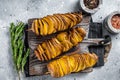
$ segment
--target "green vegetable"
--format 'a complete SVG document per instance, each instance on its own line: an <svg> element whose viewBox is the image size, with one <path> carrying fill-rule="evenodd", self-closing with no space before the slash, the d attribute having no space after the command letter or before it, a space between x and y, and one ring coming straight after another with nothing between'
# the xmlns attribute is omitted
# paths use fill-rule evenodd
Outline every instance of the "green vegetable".
<svg viewBox="0 0 120 80"><path fill-rule="evenodd" d="M30 49L27 49L27 51L24 56L22 62L22 71L24 71L24 67L26 63L26 60L29 55L30 51Z"/></svg>
<svg viewBox="0 0 120 80"><path fill-rule="evenodd" d="M23 38L24 34L24 28L25 26L23 22L20 22L16 25L13 23L10 24L10 31L11 43L13 59L15 66L18 72L18 74L20 70L24 71L24 67L26 63L26 61L29 55L30 51L28 48L26 52L25 49L24 42Z"/></svg>
<svg viewBox="0 0 120 80"><path fill-rule="evenodd" d="M22 60L22 54L23 56L22 52L23 53L24 44L22 43L20 47L18 56L17 61L17 65L18 71L20 69L20 65Z"/></svg>

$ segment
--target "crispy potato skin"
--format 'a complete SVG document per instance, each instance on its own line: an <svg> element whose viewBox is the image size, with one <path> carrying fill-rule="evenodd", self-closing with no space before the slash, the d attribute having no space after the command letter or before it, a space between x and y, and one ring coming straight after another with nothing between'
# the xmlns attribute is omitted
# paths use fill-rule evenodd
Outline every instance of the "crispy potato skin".
<svg viewBox="0 0 120 80"><path fill-rule="evenodd" d="M48 70L50 73L52 77L57 77L55 78L62 77L73 72L78 72L83 70L87 68L89 68L95 65L98 59L97 55L93 53L82 53L84 54L72 53L74 54L65 55L62 57L49 63L47 66ZM55 64L60 64L58 65ZM52 68L51 66L52 64Z"/></svg>
<svg viewBox="0 0 120 80"><path fill-rule="evenodd" d="M82 13L67 13L63 14L57 14L49 15L39 19L35 19L32 23L32 25L31 29L28 30L32 30L36 35L46 36L44 35L49 35L55 33L59 31L63 31L71 28L74 27L74 26L82 21Z"/></svg>
<svg viewBox="0 0 120 80"><path fill-rule="evenodd" d="M64 52L68 51L69 50L74 46L75 46L79 43L82 42L83 38L84 40L85 34L86 34L84 29L80 27L75 28L72 29L68 32L64 32L60 33L55 37L43 42L37 46L37 47L34 51L35 54L37 58L41 61L47 61L52 59L58 56Z"/></svg>

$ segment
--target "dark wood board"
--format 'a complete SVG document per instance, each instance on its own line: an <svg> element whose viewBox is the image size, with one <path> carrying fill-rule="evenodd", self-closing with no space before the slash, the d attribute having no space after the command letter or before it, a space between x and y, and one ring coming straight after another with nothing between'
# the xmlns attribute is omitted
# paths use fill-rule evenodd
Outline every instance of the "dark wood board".
<svg viewBox="0 0 120 80"><path fill-rule="evenodd" d="M55 35L59 33L59 32L54 34L42 37L43 36L37 36L31 31L26 31L26 37L25 35L26 39L26 41L25 39L27 45L30 49L30 53L28 61L26 65L25 74L26 72L27 76L31 76L42 75L46 74L47 70L47 67L46 66L48 62L40 62L36 57L33 52L35 48L36 48L38 44L42 43L43 41L51 38L55 36L57 36ZM80 24L78 25L89 25L90 17L91 16L84 16L84 18ZM33 18L35 19L29 19L28 22L28 28L26 28L26 30L30 28L31 28L32 21L37 18ZM65 53L69 53L77 50L76 49L75 47L73 48L67 52Z"/></svg>
<svg viewBox="0 0 120 80"><path fill-rule="evenodd" d="M26 43L25 43L27 47L31 48L30 49L30 53L29 57L27 61L27 63L25 67L25 72L26 76L32 76L45 75L47 71L47 67L46 66L48 62L40 62L36 57L33 52L34 50L37 46L37 45L41 43L45 40L49 39L53 37L60 32L54 34L42 37L43 36L37 36L31 31L25 31L26 35L25 36L26 39L25 40ZM83 21L78 25L89 25L91 17L89 16L84 16L84 17ZM29 19L28 22L28 27L27 25L26 30L30 28L31 28L32 21L36 18L33 19ZM78 47L75 47L73 48L69 51L63 54L65 54L70 53L78 50Z"/></svg>

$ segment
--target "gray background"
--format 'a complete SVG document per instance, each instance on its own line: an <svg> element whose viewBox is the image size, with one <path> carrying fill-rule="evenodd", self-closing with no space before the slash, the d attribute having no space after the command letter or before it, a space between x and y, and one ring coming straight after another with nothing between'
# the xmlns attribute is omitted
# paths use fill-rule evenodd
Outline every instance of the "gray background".
<svg viewBox="0 0 120 80"><path fill-rule="evenodd" d="M9 23L12 22L16 22L16 20L22 20L22 21L27 23L27 21L29 18L42 17L49 14L58 13L64 13L69 12L78 11L79 7L79 0L0 0L0 80L18 80L17 74L14 67L13 68L13 63L12 61L10 48L9 41L9 36L8 32L9 28ZM120 34L116 35L111 35L112 37L112 44L113 42L112 48L110 54L108 58L108 62L103 67L99 68L95 68L93 72L89 73L82 74L80 73L71 74L61 78L56 79L58 80L120 80L120 42L119 44L120 38ZM120 10L120 0L103 0L103 4L98 12L93 15L92 14L93 20L93 21L98 22L102 22L104 18L112 12L118 10ZM55 80L55 78L53 78L49 76L39 76L27 78L22 75L21 74L22 80Z"/></svg>

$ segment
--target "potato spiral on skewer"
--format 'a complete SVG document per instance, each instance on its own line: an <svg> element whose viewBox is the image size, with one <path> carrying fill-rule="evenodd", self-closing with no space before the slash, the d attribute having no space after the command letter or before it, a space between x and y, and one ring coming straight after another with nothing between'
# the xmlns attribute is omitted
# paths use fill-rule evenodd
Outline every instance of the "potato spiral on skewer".
<svg viewBox="0 0 120 80"><path fill-rule="evenodd" d="M81 54L75 53L73 54L65 55L60 58L49 63L48 64L47 66L48 70L52 77L60 77L64 76L73 72L78 72L83 70L87 68L89 68L95 65L98 59L97 55L93 53L91 54L92 53L87 53Z"/></svg>
<svg viewBox="0 0 120 80"><path fill-rule="evenodd" d="M32 22L32 26L29 30L28 28L28 31L31 30L37 35L42 35L43 36L55 33L59 31L63 31L73 27L77 24L81 22L82 20L82 13L67 13L63 14L57 14L49 15L40 19L36 19Z"/></svg>
<svg viewBox="0 0 120 80"><path fill-rule="evenodd" d="M68 32L64 32L60 33L55 37L51 39L45 41L37 46L37 47L34 51L35 54L37 58L41 61L45 61L50 60L58 56L64 52L68 51L69 50L74 46L76 46L80 41L81 43L84 38L86 34L85 30L83 28L77 27L73 29L72 29Z"/></svg>

